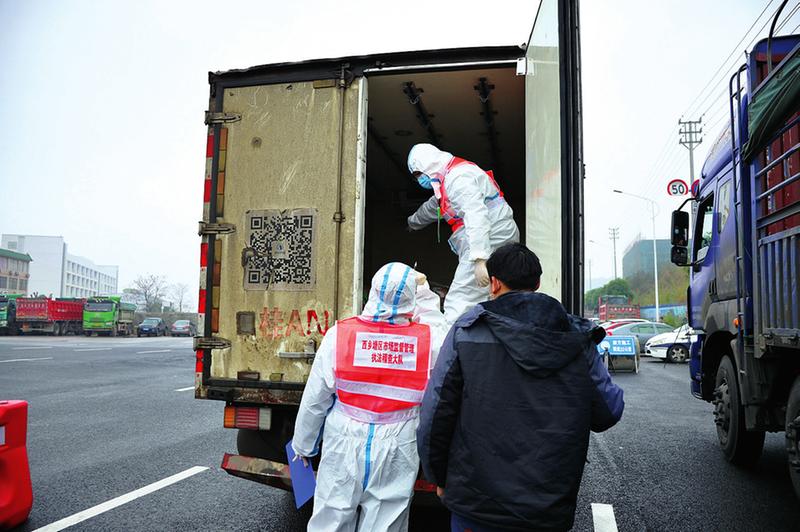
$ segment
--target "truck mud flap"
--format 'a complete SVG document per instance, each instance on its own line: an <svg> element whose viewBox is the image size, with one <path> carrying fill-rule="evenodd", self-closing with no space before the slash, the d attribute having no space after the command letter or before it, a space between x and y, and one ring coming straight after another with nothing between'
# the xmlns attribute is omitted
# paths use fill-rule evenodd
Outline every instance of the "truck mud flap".
<svg viewBox="0 0 800 532"><path fill-rule="evenodd" d="M228 474L288 491L292 491L292 485L288 465L281 463L253 457L225 453L222 461L221 468L225 470Z"/></svg>

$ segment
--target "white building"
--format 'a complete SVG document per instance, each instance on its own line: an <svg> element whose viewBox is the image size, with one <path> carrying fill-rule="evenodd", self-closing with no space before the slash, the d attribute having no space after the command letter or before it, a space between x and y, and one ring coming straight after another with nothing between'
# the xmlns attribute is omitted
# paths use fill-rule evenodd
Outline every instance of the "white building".
<svg viewBox="0 0 800 532"><path fill-rule="evenodd" d="M51 236L4 234L0 243L0 247L21 253L27 253L31 258L28 287L28 294L36 293L56 297L88 297L98 295L114 294L118 292L118 266L97 265L89 259L69 253L63 237Z"/></svg>
<svg viewBox="0 0 800 532"><path fill-rule="evenodd" d="M64 283L63 297L88 297L96 295L108 295L118 293L118 266L96 265L90 259L67 253L66 260Z"/></svg>

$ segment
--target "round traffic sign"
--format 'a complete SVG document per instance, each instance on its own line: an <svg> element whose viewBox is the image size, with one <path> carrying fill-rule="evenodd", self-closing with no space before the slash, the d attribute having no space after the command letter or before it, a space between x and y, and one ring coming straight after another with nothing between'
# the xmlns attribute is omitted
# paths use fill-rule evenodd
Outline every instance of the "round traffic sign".
<svg viewBox="0 0 800 532"><path fill-rule="evenodd" d="M681 196L685 195L689 192L689 188L685 181L681 179L674 179L668 183L667 188L668 195L673 196Z"/></svg>
<svg viewBox="0 0 800 532"><path fill-rule="evenodd" d="M700 181L699 179L695 179L691 186L691 193L693 197L697 197L699 193L699 189Z"/></svg>

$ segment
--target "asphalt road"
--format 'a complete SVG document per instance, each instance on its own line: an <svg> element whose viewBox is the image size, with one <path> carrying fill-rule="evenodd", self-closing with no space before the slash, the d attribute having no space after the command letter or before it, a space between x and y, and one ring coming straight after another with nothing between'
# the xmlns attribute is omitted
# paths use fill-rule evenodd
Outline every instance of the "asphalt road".
<svg viewBox="0 0 800 532"><path fill-rule="evenodd" d="M35 530L114 499L119 505L72 526L68 530L237 530L304 531L306 514L295 511L291 494L229 476L219 466L223 452L235 452L235 432L222 428L222 402L194 400L192 390L194 358L189 339L163 338L0 337L0 398L29 401L28 449L35 500L30 519L20 530ZM747 471L729 466L719 454L710 406L689 395L686 366L668 365L644 358L641 374L616 374L615 379L625 389L626 411L620 424L602 435L593 435L576 514L575 530L594 530L592 504L610 504L619 531L735 530L795 530L800 518L800 506L791 492L781 434L768 435L763 457L755 470ZM412 530L446 530L446 516L427 511L413 515Z"/></svg>

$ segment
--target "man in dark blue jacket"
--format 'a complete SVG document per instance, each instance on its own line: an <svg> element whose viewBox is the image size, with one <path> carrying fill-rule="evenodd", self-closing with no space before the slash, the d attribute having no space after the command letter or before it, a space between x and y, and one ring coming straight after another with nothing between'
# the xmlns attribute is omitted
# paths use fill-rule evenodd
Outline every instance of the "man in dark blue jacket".
<svg viewBox="0 0 800 532"><path fill-rule="evenodd" d="M601 432L613 426L621 417L624 405L622 390L613 384L595 348L605 333L585 320L568 314L557 300L537 292L542 269L537 256L522 244L510 244L496 250L486 262L491 284L491 300L471 308L456 321L444 342L423 399L417 444L426 479L438 486L437 491L453 515L453 530L569 530L573 525L576 502L588 448L590 431Z"/></svg>

